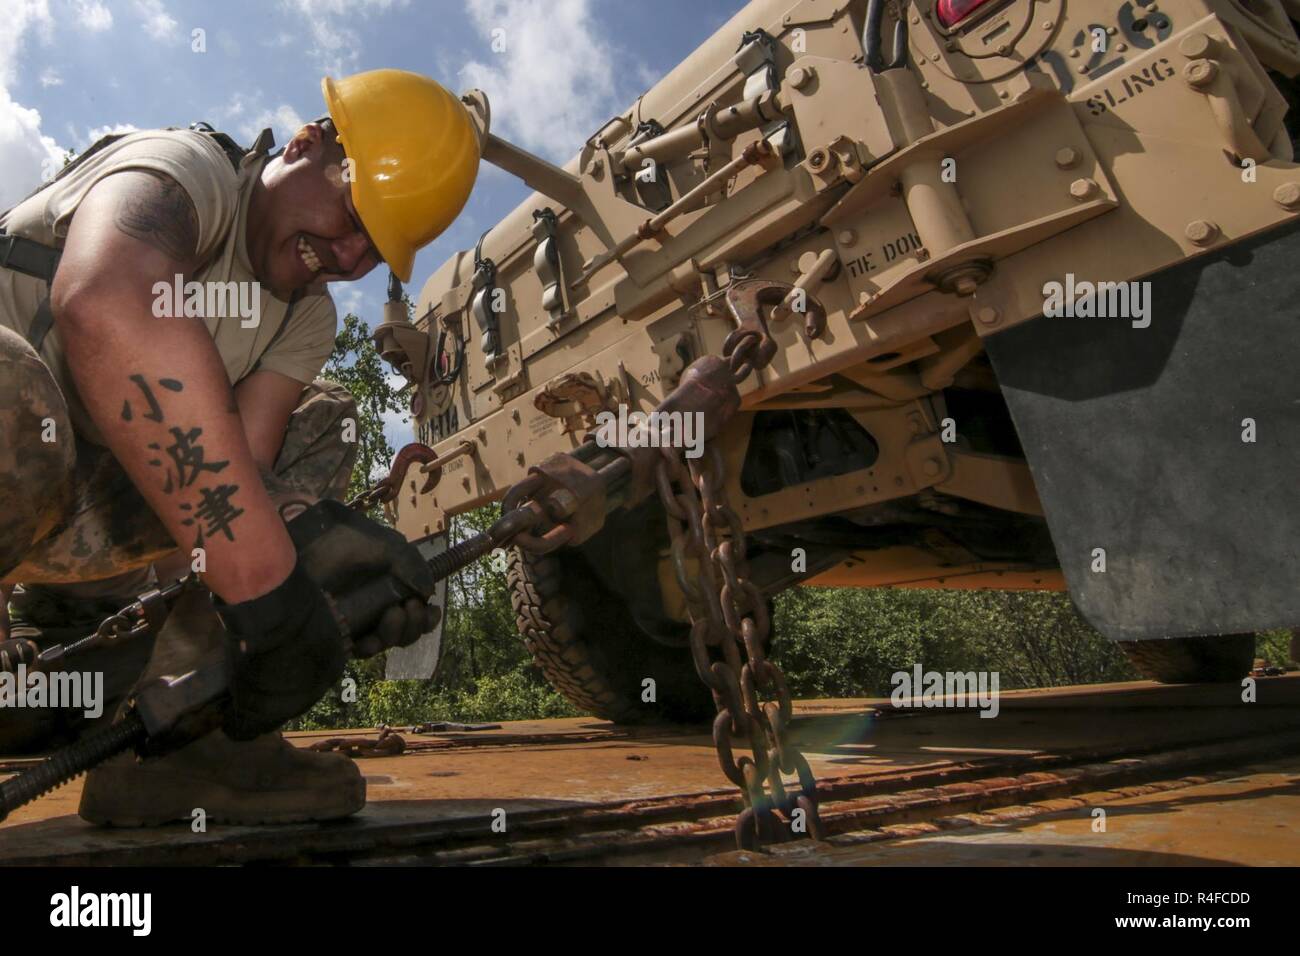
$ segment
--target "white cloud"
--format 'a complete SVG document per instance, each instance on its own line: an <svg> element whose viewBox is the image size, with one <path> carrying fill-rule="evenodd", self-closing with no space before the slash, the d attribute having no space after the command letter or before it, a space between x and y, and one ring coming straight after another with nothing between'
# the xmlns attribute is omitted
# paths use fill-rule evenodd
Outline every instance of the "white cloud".
<svg viewBox="0 0 1300 956"><path fill-rule="evenodd" d="M238 134L237 139L250 145L263 128L271 128L277 144L285 145L306 122L292 107L286 104L282 104L272 109L263 108L249 120L242 120L236 117ZM243 105L241 101L239 105L242 113Z"/></svg>
<svg viewBox="0 0 1300 956"><path fill-rule="evenodd" d="M63 81L57 70L51 67L43 71L40 77L40 83L43 88L62 85Z"/></svg>
<svg viewBox="0 0 1300 956"><path fill-rule="evenodd" d="M87 131L87 136L86 141L87 145L92 144L102 137L110 134L127 133L139 130L135 125L127 123L128 124L117 124L92 128Z"/></svg>
<svg viewBox="0 0 1300 956"><path fill-rule="evenodd" d="M136 13L143 20L146 33L152 38L158 40L164 40L172 38L175 34L179 23L169 14L161 0L134 0L133 5Z"/></svg>
<svg viewBox="0 0 1300 956"><path fill-rule="evenodd" d="M7 88L17 73L17 62L23 36L29 30L35 30L47 40L54 26L45 0L0 0L0 20L6 27L0 34L0 171L0 210L6 209L22 199L41 182L43 176L54 172L61 166L63 153L53 138L42 133L40 112L15 102Z"/></svg>
<svg viewBox="0 0 1300 956"><path fill-rule="evenodd" d="M0 87L0 169L4 170L4 175L0 177L0 210L7 209L22 200L46 178L61 167L63 152L52 137L41 134L41 117L37 110L24 107L12 101L6 88Z"/></svg>
<svg viewBox="0 0 1300 956"><path fill-rule="evenodd" d="M363 317L363 303L365 299L365 294L361 289L353 287L339 287L343 284L334 284L330 291L336 303L336 308L340 316L350 313Z"/></svg>
<svg viewBox="0 0 1300 956"><path fill-rule="evenodd" d="M234 94L233 98L226 104L209 108L204 115L212 120L217 128L229 133L238 141L246 145L251 144L263 128L271 128L277 144L284 145L307 121L289 104L281 104L272 108L266 105L264 92L259 89Z"/></svg>
<svg viewBox="0 0 1300 956"><path fill-rule="evenodd" d="M95 0L75 0L72 4L72 11L77 25L92 32L99 32L111 29L113 22L112 12L103 4Z"/></svg>
<svg viewBox="0 0 1300 956"><path fill-rule="evenodd" d="M526 147L558 161L568 160L588 137L623 104L617 101L616 76L629 71L629 64L615 61L614 49L592 20L589 0L466 0L466 8L472 22L489 47L484 57L466 63L460 70L461 86L482 88L490 97L493 127Z"/></svg>
<svg viewBox="0 0 1300 956"><path fill-rule="evenodd" d="M353 72L359 60L360 41L357 32L348 25L348 21L358 16L368 16L373 13L382 13L396 6L405 7L407 0L281 0L283 5L299 13L307 22L312 41L311 56L326 73L337 76Z"/></svg>

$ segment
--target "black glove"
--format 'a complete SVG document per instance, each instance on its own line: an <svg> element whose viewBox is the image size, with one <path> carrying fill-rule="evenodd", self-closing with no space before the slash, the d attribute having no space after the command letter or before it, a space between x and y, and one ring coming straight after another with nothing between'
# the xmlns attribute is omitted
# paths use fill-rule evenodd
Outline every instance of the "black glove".
<svg viewBox="0 0 1300 956"><path fill-rule="evenodd" d="M322 589L311 579L300 560L284 582L264 596L237 604L226 604L214 596L213 601L229 636L228 650L231 666L231 700L222 727L230 738L244 741L276 729L288 720L305 712L342 677L346 657L345 642Z"/></svg>
<svg viewBox="0 0 1300 956"><path fill-rule="evenodd" d="M288 523L287 528L299 555L299 564L322 589L336 598L355 590L379 576L387 575L408 598L389 607L369 632L351 634L353 656L369 657L391 647L405 647L436 627L441 611L427 604L436 586L432 573L419 551L397 532L376 523L337 501L323 500L311 506Z"/></svg>

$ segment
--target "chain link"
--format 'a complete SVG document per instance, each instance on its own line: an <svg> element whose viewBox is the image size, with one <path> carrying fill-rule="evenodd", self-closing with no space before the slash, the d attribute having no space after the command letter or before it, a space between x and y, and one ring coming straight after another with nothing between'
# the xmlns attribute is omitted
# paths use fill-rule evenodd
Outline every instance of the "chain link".
<svg viewBox="0 0 1300 956"><path fill-rule="evenodd" d="M312 743L307 749L318 752L338 752L354 758L398 756L406 750L406 742L404 738L387 726L381 726L377 737L373 739L356 737L335 737Z"/></svg>
<svg viewBox="0 0 1300 956"><path fill-rule="evenodd" d="M780 839L780 830L822 839L815 778L805 757L788 739L793 705L783 673L765 656L772 626L765 597L750 578L743 524L727 498L725 466L717 447L709 443L699 458L687 459L681 448L663 448L656 475L657 490L667 515L671 552L678 583L685 595L691 624L690 644L696 671L712 692L718 713L713 726L713 738L723 773L742 791L745 807L736 822L737 845L751 850ZM761 362L761 339L745 335L736 340L728 358L737 385ZM751 754L736 758L732 738L746 741ZM798 777L797 793L791 798L781 773Z"/></svg>

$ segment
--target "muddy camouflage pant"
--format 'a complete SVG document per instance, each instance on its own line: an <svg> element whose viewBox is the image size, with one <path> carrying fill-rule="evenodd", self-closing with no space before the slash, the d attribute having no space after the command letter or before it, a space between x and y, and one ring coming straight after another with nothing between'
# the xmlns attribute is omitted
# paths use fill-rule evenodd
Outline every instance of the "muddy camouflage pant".
<svg viewBox="0 0 1300 956"><path fill-rule="evenodd" d="M45 626L79 626L86 620L108 615L151 586L151 564L176 551L178 547L108 450L76 439L62 392L44 362L21 336L0 326L0 583L22 585L14 596L14 608ZM358 451L355 443L343 442L343 419L356 420L357 410L351 394L340 385L319 378L304 389L289 422L279 456L264 480L272 494L294 492L319 498L342 498ZM104 668L106 688L130 689L146 660L124 648L102 656L95 666ZM0 726L0 750L9 735ZM0 712L0 724L11 722Z"/></svg>

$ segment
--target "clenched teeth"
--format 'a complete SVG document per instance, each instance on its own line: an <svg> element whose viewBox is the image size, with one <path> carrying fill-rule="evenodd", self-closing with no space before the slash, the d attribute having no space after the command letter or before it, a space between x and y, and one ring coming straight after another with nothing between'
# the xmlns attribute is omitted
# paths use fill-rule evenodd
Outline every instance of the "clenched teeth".
<svg viewBox="0 0 1300 956"><path fill-rule="evenodd" d="M305 238L300 237L298 241L298 248L300 256L309 269L314 273L321 271L323 266L317 255L308 243Z"/></svg>

